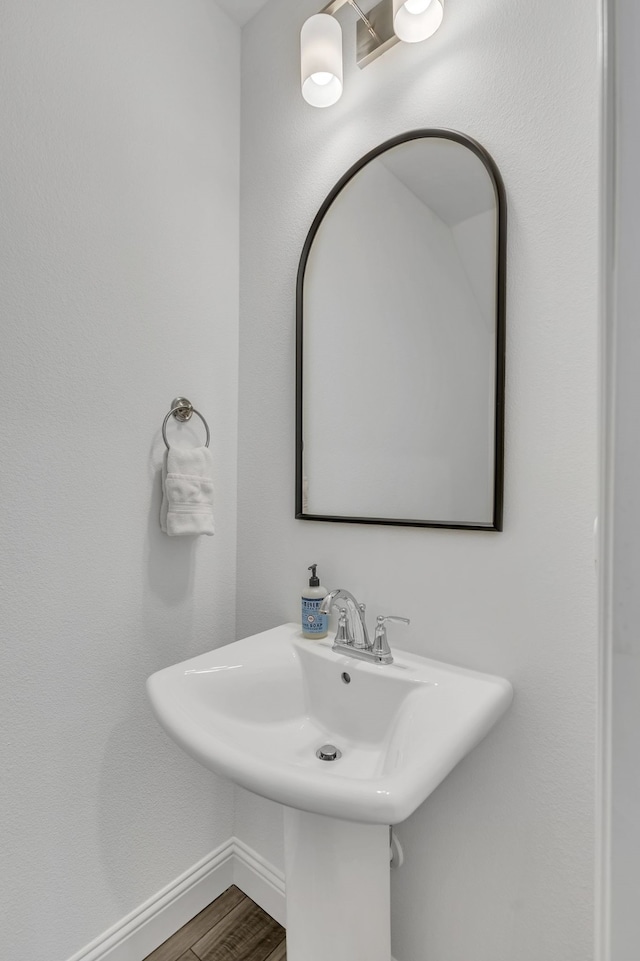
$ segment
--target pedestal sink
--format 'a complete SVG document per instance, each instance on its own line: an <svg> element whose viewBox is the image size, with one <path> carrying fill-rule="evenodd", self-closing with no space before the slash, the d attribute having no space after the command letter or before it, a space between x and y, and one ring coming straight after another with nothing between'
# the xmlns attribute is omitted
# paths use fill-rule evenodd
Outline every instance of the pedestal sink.
<svg viewBox="0 0 640 961"><path fill-rule="evenodd" d="M302 638L298 624L284 624L155 673L146 684L156 718L172 738L200 763L255 793L285 805L285 868L287 907L287 961L390 961L389 877L389 826L409 817L465 755L486 735L510 704L513 691L508 681L395 650L392 665L371 664L331 651L332 640L310 641Z"/></svg>

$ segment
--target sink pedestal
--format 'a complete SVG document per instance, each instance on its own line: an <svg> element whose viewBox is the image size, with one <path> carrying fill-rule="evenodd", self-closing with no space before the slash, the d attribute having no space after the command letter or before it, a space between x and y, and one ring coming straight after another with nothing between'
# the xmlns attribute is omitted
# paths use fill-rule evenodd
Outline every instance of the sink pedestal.
<svg viewBox="0 0 640 961"><path fill-rule="evenodd" d="M284 814L286 903L287 919L287 961L390 961L390 874L389 829L386 825L361 824L308 813L285 807Z"/></svg>

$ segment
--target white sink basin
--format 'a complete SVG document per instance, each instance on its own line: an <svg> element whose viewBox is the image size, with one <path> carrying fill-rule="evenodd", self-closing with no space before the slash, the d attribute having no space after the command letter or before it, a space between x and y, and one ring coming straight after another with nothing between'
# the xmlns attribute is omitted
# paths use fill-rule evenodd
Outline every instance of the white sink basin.
<svg viewBox="0 0 640 961"><path fill-rule="evenodd" d="M286 624L173 666L152 675L146 685L156 717L169 735L199 762L253 792L299 810L367 824L395 824L410 816L455 766L484 737L508 707L512 698L511 684L504 679L459 668L394 649L394 664L384 667L331 652L332 637L319 641L304 640L296 624ZM316 750L329 742L343 753L336 761L317 759ZM350 675L350 683L343 681L343 671Z"/></svg>

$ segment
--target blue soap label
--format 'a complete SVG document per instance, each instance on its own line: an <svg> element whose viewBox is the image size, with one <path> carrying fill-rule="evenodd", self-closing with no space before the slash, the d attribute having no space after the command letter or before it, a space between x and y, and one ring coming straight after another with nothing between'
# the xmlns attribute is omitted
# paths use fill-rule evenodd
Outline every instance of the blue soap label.
<svg viewBox="0 0 640 961"><path fill-rule="evenodd" d="M328 615L320 612L320 608L323 598L308 598L302 597L302 628L305 633L310 634L325 634L328 630Z"/></svg>

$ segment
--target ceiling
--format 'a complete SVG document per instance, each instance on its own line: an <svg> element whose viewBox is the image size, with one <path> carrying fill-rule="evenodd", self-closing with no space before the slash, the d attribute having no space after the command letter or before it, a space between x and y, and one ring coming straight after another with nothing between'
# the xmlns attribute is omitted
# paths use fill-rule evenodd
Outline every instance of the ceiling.
<svg viewBox="0 0 640 961"><path fill-rule="evenodd" d="M268 0L216 0L218 6L222 9L234 20L242 26L255 15L265 4Z"/></svg>
<svg viewBox="0 0 640 961"><path fill-rule="evenodd" d="M242 26L250 20L269 0L216 0L218 6L222 9L236 22ZM364 12L368 13L372 8L376 4L377 0L360 0L359 5ZM319 6L319 10L323 9Z"/></svg>

